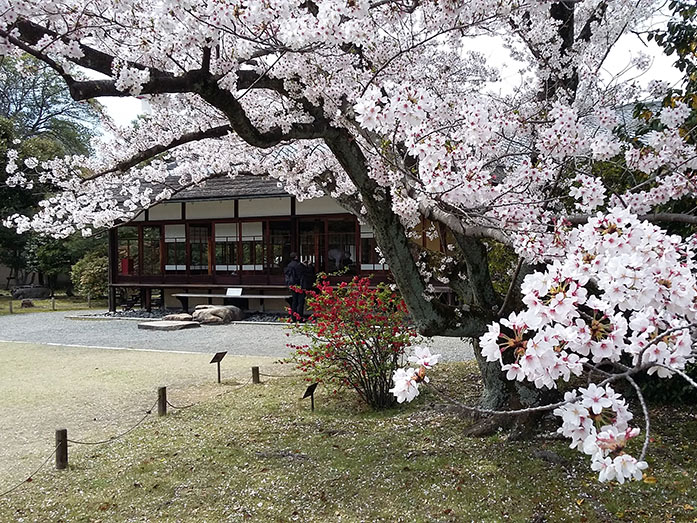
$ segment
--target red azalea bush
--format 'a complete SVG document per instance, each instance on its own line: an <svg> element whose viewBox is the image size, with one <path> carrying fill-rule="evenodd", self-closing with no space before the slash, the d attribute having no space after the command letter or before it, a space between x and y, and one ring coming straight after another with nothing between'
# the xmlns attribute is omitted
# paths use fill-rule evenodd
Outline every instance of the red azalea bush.
<svg viewBox="0 0 697 523"><path fill-rule="evenodd" d="M390 407L395 403L396 397L388 391L392 385L392 375L400 365L405 349L418 334L409 324L406 306L402 298L383 284L371 288L369 279L356 277L350 282L342 282L333 288L326 278L318 281L317 290L306 290L307 304L313 312L308 322L293 326L293 331L307 336L310 340L309 344L300 345L288 344L295 352L288 361L295 363L296 367L306 373L308 381L351 387L358 393L362 400L375 409Z"/></svg>

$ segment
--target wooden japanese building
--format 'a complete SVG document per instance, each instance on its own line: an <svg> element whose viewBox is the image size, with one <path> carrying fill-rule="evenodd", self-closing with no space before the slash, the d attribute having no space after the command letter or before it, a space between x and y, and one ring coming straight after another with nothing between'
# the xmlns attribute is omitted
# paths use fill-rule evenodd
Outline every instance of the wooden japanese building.
<svg viewBox="0 0 697 523"><path fill-rule="evenodd" d="M211 179L204 186L190 188L165 203L160 203L142 212L131 222L112 228L109 235L110 281L109 308L115 310L119 293L139 291L143 305L149 308L154 291L165 307L179 307L175 293L225 293L231 287L243 288L245 293L279 295L287 292L283 272L292 251L313 264L316 271L334 272L343 268L345 279L357 274L374 274L377 280L389 278L389 268L378 260L372 231L328 197L299 201L279 187L276 180L252 176ZM284 310L286 301L269 297L243 304L251 309ZM197 301L205 304L205 297Z"/></svg>

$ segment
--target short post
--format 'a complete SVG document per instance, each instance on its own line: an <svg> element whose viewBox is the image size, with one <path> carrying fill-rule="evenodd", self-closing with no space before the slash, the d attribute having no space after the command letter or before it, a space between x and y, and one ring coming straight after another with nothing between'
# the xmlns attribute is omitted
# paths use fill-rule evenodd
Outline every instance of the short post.
<svg viewBox="0 0 697 523"><path fill-rule="evenodd" d="M91 307L91 296L92 295L88 294L87 299L87 306L89 310Z"/></svg>
<svg viewBox="0 0 697 523"><path fill-rule="evenodd" d="M158 416L165 416L167 413L167 402L166 387L158 387Z"/></svg>
<svg viewBox="0 0 697 523"><path fill-rule="evenodd" d="M221 364L219 360L217 363L217 381L220 385L221 381Z"/></svg>
<svg viewBox="0 0 697 523"><path fill-rule="evenodd" d="M254 366L253 368L252 366L252 378L253 384L259 384L260 382L260 377L259 368L258 366Z"/></svg>
<svg viewBox="0 0 697 523"><path fill-rule="evenodd" d="M55 466L57 470L63 470L67 468L68 464L68 460L67 429L56 429L55 434L56 447L55 462Z"/></svg>
<svg viewBox="0 0 697 523"><path fill-rule="evenodd" d="M13 314L13 301L14 300L10 299L9 304L9 313L12 314Z"/></svg>
<svg viewBox="0 0 697 523"><path fill-rule="evenodd" d="M51 305L52 311L54 311L56 310L55 297L52 296L51 299Z"/></svg>

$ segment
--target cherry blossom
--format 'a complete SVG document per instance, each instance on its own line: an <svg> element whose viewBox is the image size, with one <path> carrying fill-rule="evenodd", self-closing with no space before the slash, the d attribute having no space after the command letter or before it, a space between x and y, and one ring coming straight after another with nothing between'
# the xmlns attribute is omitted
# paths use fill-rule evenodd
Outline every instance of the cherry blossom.
<svg viewBox="0 0 697 523"><path fill-rule="evenodd" d="M43 61L65 80L75 100L138 95L151 109L133 126L119 127L105 115L102 124L108 133L93 141L94 154L45 161L20 157L15 143L7 146L7 185L54 187L35 214L3 217L6 226L60 236L111 226L134 218L140 211L217 176L270 175L299 200L330 195L371 225L392 228L376 235L384 262L409 274L397 280L412 312L424 311L423 327L480 339L483 359L501 367L507 378L551 390L593 369L600 377L567 402L573 413L562 411L562 429L580 451L590 450L600 480L638 479L646 462L601 446L610 440L625 443L636 434L622 425L631 418L624 403L602 379L644 371L664 378L681 372L693 357L692 328L697 321L694 237L688 242L659 228L660 221L695 222L690 213L666 215L665 208L694 198L697 150L689 138L693 102L672 96L664 78L656 78L643 54L629 65L645 77L626 82L604 62L622 36L640 32L657 18L663 3L652 0L582 0L561 4L547 1L453 0L422 2L359 0L180 1L170 0L0 0L0 53L28 53ZM542 264L507 295L522 295L522 307L475 302L488 294L464 291L476 283L466 274L482 262L468 258L486 239L512 249L526 269ZM453 262L428 264L405 246L425 219L442 230ZM420 367L395 373L393 391L401 402L414 399L437 357L420 349L411 361ZM458 299L448 318L441 313L432 280L449 285ZM611 414L625 422L595 421Z"/></svg>

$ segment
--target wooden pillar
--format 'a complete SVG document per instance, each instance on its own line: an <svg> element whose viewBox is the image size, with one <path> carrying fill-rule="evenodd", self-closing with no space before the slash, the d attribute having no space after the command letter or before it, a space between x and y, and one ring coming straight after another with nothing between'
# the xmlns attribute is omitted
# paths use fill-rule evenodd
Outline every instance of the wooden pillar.
<svg viewBox="0 0 697 523"><path fill-rule="evenodd" d="M144 273L144 233L142 224L137 226L138 236L137 242L138 248L138 269L136 274L139 278L139 282L141 277Z"/></svg>
<svg viewBox="0 0 697 523"><path fill-rule="evenodd" d="M148 287L143 289L144 293L144 301L143 305L145 309L149 312L151 312L152 308L152 288Z"/></svg>
<svg viewBox="0 0 697 523"><path fill-rule="evenodd" d="M116 311L116 289L115 285L118 272L117 268L118 260L118 247L117 228L111 228L108 233L108 281L109 285L108 298L108 305L109 311L114 312Z"/></svg>
<svg viewBox="0 0 697 523"><path fill-rule="evenodd" d="M190 274L191 256L191 246L190 227L188 223L185 223L185 273L187 277L187 281L189 281Z"/></svg>

